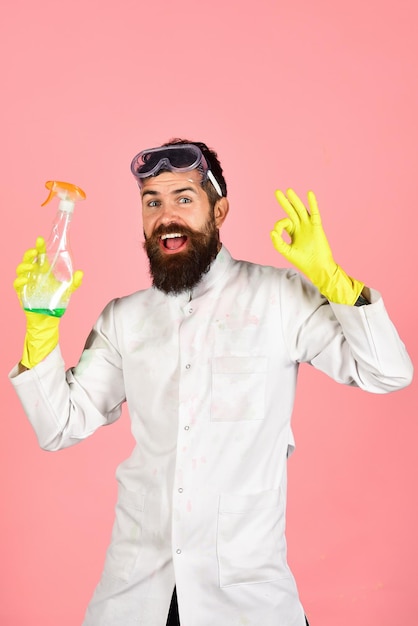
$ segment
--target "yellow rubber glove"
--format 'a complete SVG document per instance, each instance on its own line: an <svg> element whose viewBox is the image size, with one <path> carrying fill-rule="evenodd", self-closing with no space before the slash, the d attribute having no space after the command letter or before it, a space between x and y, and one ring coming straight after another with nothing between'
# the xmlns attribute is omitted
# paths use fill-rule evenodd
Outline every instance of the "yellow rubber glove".
<svg viewBox="0 0 418 626"><path fill-rule="evenodd" d="M278 221L270 233L273 244L277 251L308 277L311 281L328 300L335 303L353 305L357 300L363 289L364 284L348 276L340 266L335 262L323 228L315 195L312 191L308 192L309 212L297 194L291 189L287 189L287 196L280 190L276 191L276 198L288 216ZM283 230L287 233L291 239L290 244L283 240Z"/></svg>
<svg viewBox="0 0 418 626"><path fill-rule="evenodd" d="M40 362L55 348L58 343L59 337L59 326L60 318L28 311L25 311L26 321L26 332L21 363L25 368L32 368ZM47 271L47 266L44 259L45 251L45 242L43 238L39 237L36 242L36 247L25 251L22 262L18 266L16 270L17 277L14 282L14 288L19 298L20 303L22 304L21 295L23 287L28 284L31 275L36 265L36 272L40 272L39 259L43 259L43 267L42 271ZM75 271L72 283L68 288L70 293L77 289L81 284L83 276L83 271Z"/></svg>

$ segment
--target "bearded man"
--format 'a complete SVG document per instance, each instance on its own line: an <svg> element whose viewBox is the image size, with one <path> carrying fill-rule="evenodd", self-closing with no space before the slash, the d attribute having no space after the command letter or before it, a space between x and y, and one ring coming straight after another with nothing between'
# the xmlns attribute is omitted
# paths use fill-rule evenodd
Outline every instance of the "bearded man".
<svg viewBox="0 0 418 626"><path fill-rule="evenodd" d="M285 530L287 458L293 447L291 420L299 364L307 362L341 383L382 394L407 386L412 378L412 363L385 309L380 294L347 275L334 260L324 233L314 193L308 193L308 209L293 190L275 193L287 216L277 222L271 234L274 247L295 265L297 270L268 267L233 259L218 235L228 213L227 188L217 154L201 142L176 141L138 153L130 166L140 189L145 243L153 286L108 303L89 336L79 364L65 373L58 342L58 319L28 311L23 360L9 374L43 449L56 450L76 444L102 426L116 421L127 401L136 445L131 455L116 471L119 489L115 522L102 576L87 610L84 626L161 626L180 623L184 626L305 626L307 621L286 556ZM41 238L18 267L15 289L19 293L45 250ZM281 237L284 230L291 242Z"/></svg>

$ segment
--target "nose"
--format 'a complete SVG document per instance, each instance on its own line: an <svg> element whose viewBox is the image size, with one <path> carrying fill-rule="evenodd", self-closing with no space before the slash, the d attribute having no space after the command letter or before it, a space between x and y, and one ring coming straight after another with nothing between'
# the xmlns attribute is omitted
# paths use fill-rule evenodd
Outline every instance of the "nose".
<svg viewBox="0 0 418 626"><path fill-rule="evenodd" d="M178 221L179 214L177 207L174 203L170 202L164 202L161 207L160 218L160 223L167 224Z"/></svg>

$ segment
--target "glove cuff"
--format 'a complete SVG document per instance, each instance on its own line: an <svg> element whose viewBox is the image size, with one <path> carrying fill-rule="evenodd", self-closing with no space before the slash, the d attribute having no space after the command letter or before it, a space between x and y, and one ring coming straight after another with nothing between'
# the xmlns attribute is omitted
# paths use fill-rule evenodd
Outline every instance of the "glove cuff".
<svg viewBox="0 0 418 626"><path fill-rule="evenodd" d="M347 275L343 269L337 265L335 271L320 291L329 301L337 304L354 305L362 291L365 284Z"/></svg>
<svg viewBox="0 0 418 626"><path fill-rule="evenodd" d="M39 363L55 348L58 343L59 337L59 326L60 318L29 312L25 312L27 323L22 359L21 364L30 369Z"/></svg>

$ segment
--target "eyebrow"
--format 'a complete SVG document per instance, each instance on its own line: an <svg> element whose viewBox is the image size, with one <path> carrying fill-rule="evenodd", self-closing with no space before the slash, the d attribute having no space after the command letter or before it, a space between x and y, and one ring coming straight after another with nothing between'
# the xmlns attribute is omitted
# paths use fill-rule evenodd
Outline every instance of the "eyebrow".
<svg viewBox="0 0 418 626"><path fill-rule="evenodd" d="M183 187L174 190L170 192L171 195L175 195L180 194L186 192L192 192L193 194L198 195L198 193L196 189L192 187ZM154 196L159 196L161 192L154 190L145 190L142 195L142 199L143 198L147 195Z"/></svg>

